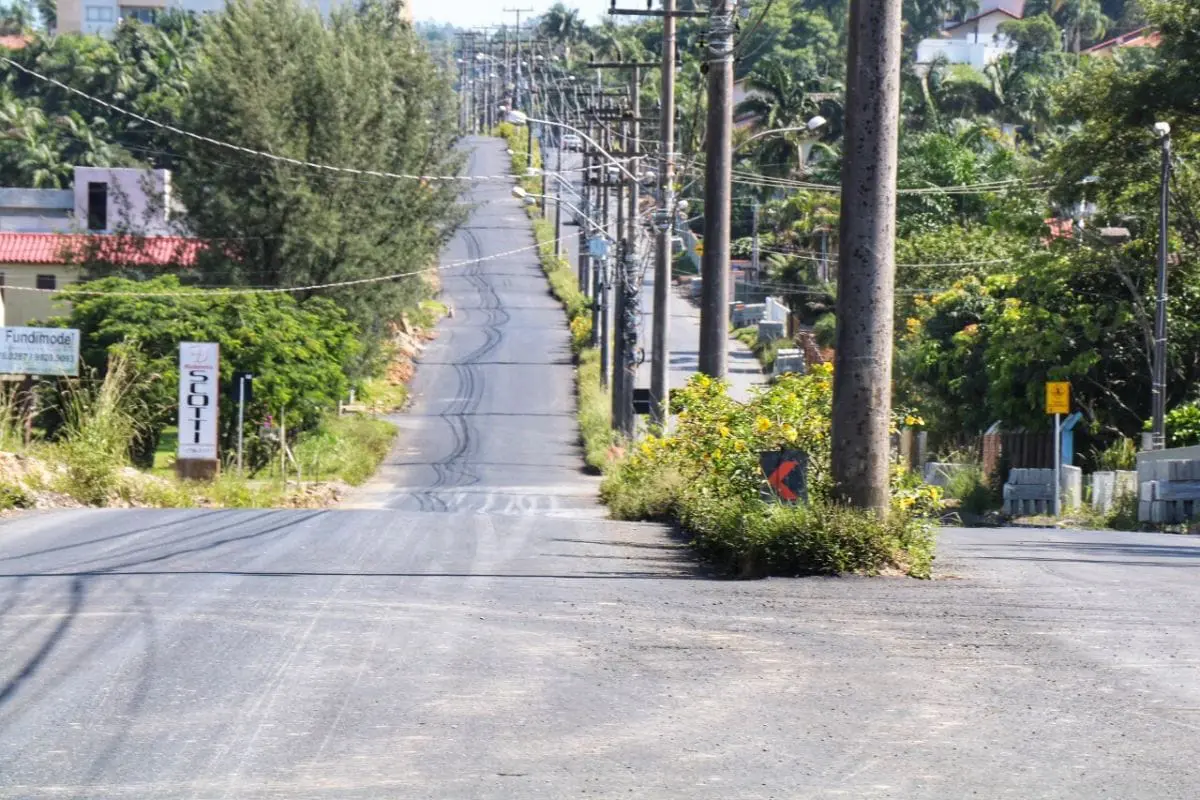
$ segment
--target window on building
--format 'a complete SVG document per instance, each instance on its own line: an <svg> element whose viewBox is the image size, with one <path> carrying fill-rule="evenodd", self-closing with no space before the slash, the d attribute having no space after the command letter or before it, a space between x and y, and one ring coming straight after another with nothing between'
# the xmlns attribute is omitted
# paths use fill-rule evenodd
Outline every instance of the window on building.
<svg viewBox="0 0 1200 800"><path fill-rule="evenodd" d="M40 274L36 276L36 288L40 290L55 290L57 287L57 280L55 274Z"/></svg>
<svg viewBox="0 0 1200 800"><path fill-rule="evenodd" d="M128 20L132 19L143 23L150 24L154 23L157 16L158 10L154 8L121 6L121 20Z"/></svg>
<svg viewBox="0 0 1200 800"><path fill-rule="evenodd" d="M85 16L86 21L91 22L112 22L114 19L114 9L110 6L98 6L90 5L86 7Z"/></svg>
<svg viewBox="0 0 1200 800"><path fill-rule="evenodd" d="M108 200L108 186L106 182L88 182L87 228L92 231L102 231L108 228L107 210Z"/></svg>

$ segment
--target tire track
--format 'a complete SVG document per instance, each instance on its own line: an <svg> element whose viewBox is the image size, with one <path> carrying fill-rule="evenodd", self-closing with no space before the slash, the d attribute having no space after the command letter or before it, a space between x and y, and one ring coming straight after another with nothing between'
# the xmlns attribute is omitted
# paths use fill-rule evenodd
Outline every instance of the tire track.
<svg viewBox="0 0 1200 800"><path fill-rule="evenodd" d="M477 435L471 419L477 412L483 400L486 383L478 364L503 343L504 335L502 328L512 319L495 288L484 273L484 265L476 262L461 274L478 294L480 309L486 316L482 326L484 342L453 365L457 384L454 400L438 415L446 426L451 444L449 453L433 465L434 481L427 489L414 495L420 511L447 511L460 510L456 497L452 507L442 496L445 490L479 484L480 477L471 465L471 459L477 452ZM467 229L461 232L469 260L483 258L483 249L476 235Z"/></svg>

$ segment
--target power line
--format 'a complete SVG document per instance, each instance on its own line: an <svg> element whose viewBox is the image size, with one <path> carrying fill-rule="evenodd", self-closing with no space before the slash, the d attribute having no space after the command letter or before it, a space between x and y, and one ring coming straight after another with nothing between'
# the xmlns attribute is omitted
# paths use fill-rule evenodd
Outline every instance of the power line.
<svg viewBox="0 0 1200 800"><path fill-rule="evenodd" d="M60 81L30 69L7 57L0 56L1 61L36 79L53 85L117 113L159 129L228 150L277 162L345 175L433 182L452 181L477 182L500 181L505 182L513 180L512 174L488 176L471 176L419 175L336 166L282 156L216 139L152 119L114 104L70 86Z"/></svg>
<svg viewBox="0 0 1200 800"><path fill-rule="evenodd" d="M292 287L239 287L217 286L193 286L191 291L158 292L154 291L109 292L97 290L77 289L66 286L61 288L47 289L9 285L5 287L5 291L21 291L45 294L54 294L68 292L73 295L88 296L171 297L197 297L197 290L208 293L209 297L222 296L284 294L319 291L394 281L402 278L473 265L513 255L538 248L538 243L474 259L469 259L407 272L374 277Z"/></svg>

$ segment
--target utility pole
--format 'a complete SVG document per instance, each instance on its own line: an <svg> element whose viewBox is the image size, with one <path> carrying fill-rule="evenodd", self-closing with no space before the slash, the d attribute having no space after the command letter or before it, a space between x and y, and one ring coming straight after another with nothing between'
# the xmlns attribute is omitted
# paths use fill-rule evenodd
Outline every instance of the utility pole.
<svg viewBox="0 0 1200 800"><path fill-rule="evenodd" d="M733 35L734 29L733 10L734 0L713 0L709 14L708 75L708 98L705 189L705 232L702 262L702 286L699 355L699 371L714 378L725 379L727 371L729 302L729 267L731 216Z"/></svg>
<svg viewBox="0 0 1200 800"><path fill-rule="evenodd" d="M636 379L637 314L639 302L637 283L635 279L636 249L639 212L638 181L624 175L620 180L626 187L628 207L625 216L624 244L619 268L616 337L617 363L613 370L622 374L621 381L614 381L614 427L629 439L634 436L636 419L633 406L633 396ZM630 91L632 116L625 126L627 132L623 149L629 171L637 171L637 162L629 160L640 153L640 92L641 72L639 66L633 65L631 75Z"/></svg>
<svg viewBox="0 0 1200 800"><path fill-rule="evenodd" d="M1160 207L1158 258L1152 390L1152 429L1151 446L1153 450L1166 449L1165 421L1167 357L1167 316L1168 282L1167 277L1168 239L1169 185L1171 170L1171 151L1170 128L1169 123L1159 122L1154 127L1161 144Z"/></svg>
<svg viewBox="0 0 1200 800"><path fill-rule="evenodd" d="M889 503L891 380L893 339L894 257L901 36L901 0L850 0L848 57L837 302L837 345L834 372L832 426L832 471L837 499L854 507L886 513Z"/></svg>
<svg viewBox="0 0 1200 800"><path fill-rule="evenodd" d="M673 186L674 174L676 18L702 16L703 12L675 10L675 0L662 0L661 14L650 9L611 9L611 14L663 17L663 28L661 62L658 180L658 202L653 309L651 383L650 388L652 421L662 425L669 416L669 325L672 253L675 213Z"/></svg>
<svg viewBox="0 0 1200 800"><path fill-rule="evenodd" d="M760 282L760 246L759 223L759 204L757 198L753 198L751 206L752 220L751 273L755 282Z"/></svg>
<svg viewBox="0 0 1200 800"><path fill-rule="evenodd" d="M562 187L563 157L562 134L557 135L555 195L556 200L555 207L555 256L562 256L561 234L562 230ZM560 101L560 110L559 121L563 121L562 106Z"/></svg>
<svg viewBox="0 0 1200 800"><path fill-rule="evenodd" d="M520 18L522 13L531 13L535 10L531 8L503 8L504 13L515 13L516 17L516 44L515 75L513 109L518 109L522 108L521 99L521 23Z"/></svg>

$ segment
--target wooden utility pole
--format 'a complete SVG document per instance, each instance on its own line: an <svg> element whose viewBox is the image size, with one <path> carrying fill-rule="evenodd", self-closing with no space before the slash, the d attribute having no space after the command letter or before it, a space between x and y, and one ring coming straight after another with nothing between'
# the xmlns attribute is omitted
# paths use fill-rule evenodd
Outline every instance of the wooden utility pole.
<svg viewBox="0 0 1200 800"><path fill-rule="evenodd" d="M894 257L898 126L900 90L901 0L851 0L840 226L839 272L837 298L837 344L834 375L832 430L832 468L836 497L852 506L885 512L889 505L891 378L893 335Z"/></svg>
<svg viewBox="0 0 1200 800"><path fill-rule="evenodd" d="M713 0L709 16L708 73L708 98L705 189L705 232L702 262L702 286L699 355L699 372L723 380L727 374L729 299L729 270L731 215L733 40L734 25L732 0Z"/></svg>

